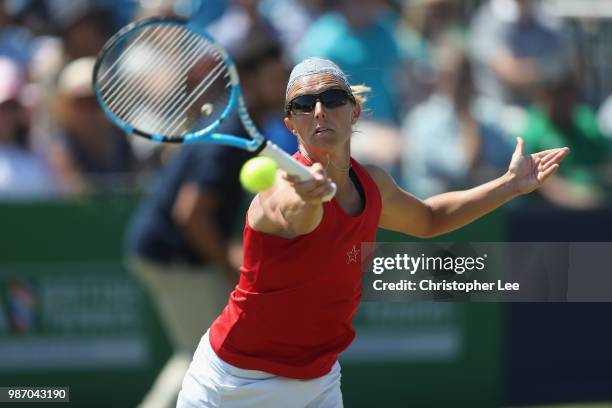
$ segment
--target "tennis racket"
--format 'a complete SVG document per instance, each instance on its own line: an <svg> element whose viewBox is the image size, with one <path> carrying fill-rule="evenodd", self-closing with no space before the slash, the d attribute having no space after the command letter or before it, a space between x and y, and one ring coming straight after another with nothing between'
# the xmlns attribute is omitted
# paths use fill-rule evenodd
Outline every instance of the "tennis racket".
<svg viewBox="0 0 612 408"><path fill-rule="evenodd" d="M104 46L99 54L94 68L93 81L94 92L105 113L115 124L126 132L158 142L175 143L208 143L228 145L246 150L275 160L278 166L289 174L296 175L302 180L309 180L313 178L308 168L292 158L258 131L248 113L242 96L236 67L226 51L205 31L189 22L173 18L150 18L130 23L114 35ZM233 111L237 112L250 138L218 133L218 129ZM323 199L328 202L335 195L336 187L334 183L334 191Z"/></svg>

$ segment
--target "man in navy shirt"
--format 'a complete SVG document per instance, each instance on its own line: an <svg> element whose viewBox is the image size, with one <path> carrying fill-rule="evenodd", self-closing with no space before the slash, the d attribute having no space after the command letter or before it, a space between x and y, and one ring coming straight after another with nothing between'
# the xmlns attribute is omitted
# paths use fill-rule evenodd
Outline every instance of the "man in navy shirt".
<svg viewBox="0 0 612 408"><path fill-rule="evenodd" d="M238 277L238 273L228 260L226 248L238 214L243 194L239 182L239 174L242 164L249 158L249 153L236 148L206 144L200 145L195 144L182 147L165 170L152 196L141 206L133 220L128 235L128 250L132 253L165 265L181 265L195 268L212 263L222 270L230 282Z"/></svg>

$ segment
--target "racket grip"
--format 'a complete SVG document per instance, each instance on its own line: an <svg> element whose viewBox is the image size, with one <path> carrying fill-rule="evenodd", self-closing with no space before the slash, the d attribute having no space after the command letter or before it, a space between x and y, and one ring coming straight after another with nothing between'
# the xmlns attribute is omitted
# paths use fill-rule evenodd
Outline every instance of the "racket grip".
<svg viewBox="0 0 612 408"><path fill-rule="evenodd" d="M285 152L272 142L267 141L264 149L260 153L260 155L268 157L274 160L280 168L284 170L289 174L298 176L303 181L309 180L313 179L313 175L306 166L296 160ZM332 182L333 191L324 197L323 196L323 201L328 202L335 196L337 189L336 184Z"/></svg>

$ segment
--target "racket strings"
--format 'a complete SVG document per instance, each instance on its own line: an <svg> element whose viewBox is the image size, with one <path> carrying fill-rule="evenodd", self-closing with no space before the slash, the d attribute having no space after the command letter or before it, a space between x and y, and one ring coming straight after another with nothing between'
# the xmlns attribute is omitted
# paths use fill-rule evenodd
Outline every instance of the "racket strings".
<svg viewBox="0 0 612 408"><path fill-rule="evenodd" d="M100 75L100 90L102 95L111 101L107 104L111 109L115 108L117 102L126 100L124 93L126 88L129 90L133 89L134 81L138 80L138 76L134 75L138 70L143 58L147 58L149 53L148 50L153 49L155 45L154 40L158 34L161 39L161 31L159 26L142 31L134 40L129 42L129 46L119 54L117 58L107 70ZM110 72L113 72L110 77L105 76ZM120 94L122 98L115 98Z"/></svg>
<svg viewBox="0 0 612 408"><path fill-rule="evenodd" d="M135 128L150 134L171 137L180 137L206 127L218 119L229 102L231 93L231 81L228 67L223 56L207 39L179 25L173 24L154 24L131 33L130 37L117 42L105 55L96 78L99 93L108 110L121 120Z"/></svg>
<svg viewBox="0 0 612 408"><path fill-rule="evenodd" d="M190 33L185 30L171 42L164 41L164 37L168 36L171 38L179 29L173 25L166 30L159 30L159 25L150 30L146 43L142 41L135 49L132 42L128 48L130 52L129 57L124 59L126 62L125 66L130 67L130 56L134 59L146 59L138 62L144 67L139 71L131 72L135 75L123 75L124 79L117 88L118 92L112 93L105 92L105 87L101 89L102 95L108 98L108 106L117 116L126 121L133 121L136 114L140 111L146 111L151 101L150 95L164 95L159 86L166 82L177 82L178 77L170 78L164 82L164 77L169 75L168 71L164 73L163 68L168 64L155 65L156 60L171 52L179 46L185 37ZM144 102L140 97L141 90L148 90ZM161 75L151 75L161 67ZM197 36L192 35L192 43L197 40ZM147 55L147 50L153 50L153 54ZM139 109L134 109L137 103L141 105ZM161 35L156 38L155 34L161 31ZM124 52L121 57L128 55ZM188 48L191 44L186 44ZM131 115L126 115L129 111Z"/></svg>
<svg viewBox="0 0 612 408"><path fill-rule="evenodd" d="M138 94L137 87L134 86L134 81L140 81L140 85L149 87L161 76L156 76L152 75L157 68L152 64L145 63L151 61L169 51L166 45L162 43L161 45L155 42L155 40L150 40L144 45L140 45L140 48L137 48L138 52L134 52L131 56L135 59L144 57L145 61L144 63L145 67L141 74L145 77L141 77L134 75L125 75L121 85L118 89L120 97L114 99L113 103L109 104L109 107L116 110L118 114L122 114L122 109L130 105ZM149 50L155 50L152 54L148 55ZM117 106L120 101L122 106ZM104 88L102 92L104 96ZM142 64L142 61L137 62ZM113 96L111 93L109 97Z"/></svg>
<svg viewBox="0 0 612 408"><path fill-rule="evenodd" d="M98 80L101 84L104 81L110 82L118 73L118 70L113 69L119 64L127 57L131 56L130 50L134 47L139 44L142 37L149 33L148 35L151 36L162 27L158 25L152 28L146 29L141 31L136 37L117 59L103 72L99 76ZM112 73L111 78L106 77L110 74Z"/></svg>
<svg viewBox="0 0 612 408"><path fill-rule="evenodd" d="M196 102L224 72L226 68L222 59L207 75L202 82L200 82L194 93L190 97L183 100L175 107L171 110L172 116L162 128L160 133L172 135L179 129L184 129L182 134L186 133L192 125L182 127L188 118L183 113L184 109L188 108Z"/></svg>
<svg viewBox="0 0 612 408"><path fill-rule="evenodd" d="M184 76L190 65L195 59L200 51L200 49L197 45L197 36L184 45L184 49L189 50L188 54L180 59L178 64L174 73L162 73L159 75L151 75L140 85L150 90L144 101L140 101L140 106L131 112L124 120L133 123L138 126L142 120L147 118L146 112L154 110L163 111L164 107L171 101L180 96L181 87L176 87L168 92L162 92L168 88L168 84L178 83L181 77ZM130 112L125 110L118 112L118 116ZM176 42L175 47L180 46L180 42ZM125 107L129 107L129 102L126 101ZM139 94L135 91L134 95ZM163 67L154 69L163 69Z"/></svg>
<svg viewBox="0 0 612 408"><path fill-rule="evenodd" d="M156 40L163 41L163 35L166 30L162 30L160 25L152 27L146 27L135 39L131 40L125 50L120 50L118 58L111 54L111 58L116 58L109 69L100 75L100 93L105 100L108 108L122 120L130 119L123 115L133 108L134 102L140 96L143 89L139 85L147 85L146 79L150 78L155 65L151 63L161 53L165 51ZM113 75L106 77L110 69L114 69ZM103 78L109 79L102 84ZM177 30L174 26L169 30Z"/></svg>

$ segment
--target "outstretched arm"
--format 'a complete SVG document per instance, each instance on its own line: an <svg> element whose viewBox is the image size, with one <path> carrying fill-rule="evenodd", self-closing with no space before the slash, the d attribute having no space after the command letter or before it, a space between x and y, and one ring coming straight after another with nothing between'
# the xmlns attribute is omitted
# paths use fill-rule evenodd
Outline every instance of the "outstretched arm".
<svg viewBox="0 0 612 408"><path fill-rule="evenodd" d="M517 195L526 194L538 188L549 177L557 171L560 162L569 152L568 148L552 149L529 155L524 155L524 141L517 137L517 145L507 172L503 176L472 189L446 193L434 196L426 200L421 200L399 188L390 176L382 170L375 167L369 167L368 170L377 183L383 199L383 207L379 227L425 238L436 236L455 230L481 217L497 208Z"/></svg>

